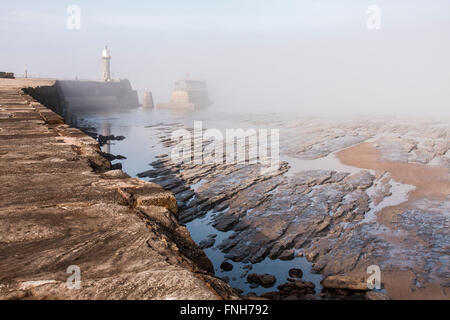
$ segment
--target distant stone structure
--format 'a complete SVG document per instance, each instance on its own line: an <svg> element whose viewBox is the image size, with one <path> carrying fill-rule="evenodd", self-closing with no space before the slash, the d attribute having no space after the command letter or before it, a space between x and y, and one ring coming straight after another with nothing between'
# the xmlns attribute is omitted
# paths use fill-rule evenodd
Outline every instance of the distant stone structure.
<svg viewBox="0 0 450 320"><path fill-rule="evenodd" d="M143 99L143 107L147 109L153 109L154 107L153 99L152 94L150 91L146 91L148 92L144 92Z"/></svg>
<svg viewBox="0 0 450 320"><path fill-rule="evenodd" d="M76 81L64 80L62 81L57 81L60 91L65 103L70 107L80 109L84 109L89 110L105 108L106 109L125 109L129 107L137 107L139 104L137 93L136 91L132 89L130 82L127 80L111 81L106 83L95 81Z"/></svg>
<svg viewBox="0 0 450 320"><path fill-rule="evenodd" d="M106 45L102 52L102 81L107 82L111 81L110 64L111 57L110 52L107 46Z"/></svg>
<svg viewBox="0 0 450 320"><path fill-rule="evenodd" d="M69 124L74 124L73 119L74 115L82 115L103 114L112 111L125 111L131 108L139 106L138 96L136 91L132 89L130 82L127 80L111 81L109 82L93 81L58 80L51 86L45 86L27 89L27 93L45 104L54 111L63 116Z"/></svg>
<svg viewBox="0 0 450 320"><path fill-rule="evenodd" d="M10 72L0 72L0 78L6 78L13 79L15 78L14 73Z"/></svg>
<svg viewBox="0 0 450 320"><path fill-rule="evenodd" d="M165 103L157 104L157 109L175 109L188 110L192 111L205 108L211 105L212 103L209 99L206 83L207 82L196 80L183 79L175 82L174 90L172 91L170 101L169 103Z"/></svg>
<svg viewBox="0 0 450 320"><path fill-rule="evenodd" d="M41 101L54 111L63 116L69 124L74 124L71 120L77 116L91 115L113 111L125 111L131 108L139 106L138 96L136 91L132 89L130 82L125 79L115 80L111 79L110 64L111 57L109 49L106 45L102 52L102 77L101 81L58 80L53 83L55 85L28 89L28 94Z"/></svg>

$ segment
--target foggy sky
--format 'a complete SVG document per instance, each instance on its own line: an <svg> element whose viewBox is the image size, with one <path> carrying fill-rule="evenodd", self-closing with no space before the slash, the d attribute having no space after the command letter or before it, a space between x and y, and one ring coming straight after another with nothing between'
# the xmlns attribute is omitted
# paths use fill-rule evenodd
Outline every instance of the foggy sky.
<svg viewBox="0 0 450 320"><path fill-rule="evenodd" d="M297 112L301 114L415 114L450 115L450 0L297 0L238 0L226 0L104 1L1 1L0 6L0 71L11 71L21 76L26 65L31 76L59 78L99 79L101 74L100 54L105 43L110 47L112 57L111 64L113 78L128 78L136 90L151 90L156 103L168 101L174 81L184 77L188 72L191 78L207 80L215 109L222 111L271 112ZM73 3L81 7L81 30L70 30L66 27L67 7ZM381 30L368 30L366 8L373 3L381 8Z"/></svg>

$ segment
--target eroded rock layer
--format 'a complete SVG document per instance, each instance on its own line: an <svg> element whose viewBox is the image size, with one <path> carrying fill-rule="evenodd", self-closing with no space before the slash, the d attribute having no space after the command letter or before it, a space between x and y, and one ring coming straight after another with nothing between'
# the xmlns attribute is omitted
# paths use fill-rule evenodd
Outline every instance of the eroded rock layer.
<svg viewBox="0 0 450 320"><path fill-rule="evenodd" d="M269 174L261 174L260 165L234 164L195 163L190 159L180 163L171 161L170 148L177 142L170 139L171 132L181 126L177 124L161 124L151 128L158 134L161 146L169 149L151 164L152 168L139 175L161 183L175 194L180 210L180 221L187 222L209 215L213 225L219 232L227 232L224 241L210 241L207 245L221 250L230 261L255 264L267 259L291 260L300 254L312 263L312 271L323 276L341 276L350 281L343 286L334 288L331 280L325 282L322 297L351 296L353 281L366 286L367 268L372 265L378 266L382 273L382 292L372 292L365 298L380 298L386 291L392 298L448 298L449 288L449 203L450 199L449 150L449 124L445 120L355 119L346 121L317 119L278 121L263 119L236 121L233 126L250 125L264 127L281 127L280 142L282 161L278 170ZM281 288L282 293L269 293L270 297L292 298L290 290L294 283ZM305 290L293 296L304 299L311 292ZM203 141L205 150L210 142Z"/></svg>

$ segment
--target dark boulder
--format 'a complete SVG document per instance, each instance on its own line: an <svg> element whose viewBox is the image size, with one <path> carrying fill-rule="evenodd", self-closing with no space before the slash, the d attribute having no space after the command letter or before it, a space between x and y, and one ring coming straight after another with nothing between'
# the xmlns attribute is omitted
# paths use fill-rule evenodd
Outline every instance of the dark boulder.
<svg viewBox="0 0 450 320"><path fill-rule="evenodd" d="M264 287L271 287L275 284L276 280L275 276L268 274L256 274L252 273L254 274L249 274L247 277L247 281L252 284L256 284L260 285Z"/></svg>
<svg viewBox="0 0 450 320"><path fill-rule="evenodd" d="M220 266L221 270L226 271L231 271L233 269L233 265L230 263L226 261L224 261ZM214 240L213 237L212 239Z"/></svg>
<svg viewBox="0 0 450 320"><path fill-rule="evenodd" d="M303 274L302 270L298 268L293 268L289 270L289 276L292 278L302 278Z"/></svg>

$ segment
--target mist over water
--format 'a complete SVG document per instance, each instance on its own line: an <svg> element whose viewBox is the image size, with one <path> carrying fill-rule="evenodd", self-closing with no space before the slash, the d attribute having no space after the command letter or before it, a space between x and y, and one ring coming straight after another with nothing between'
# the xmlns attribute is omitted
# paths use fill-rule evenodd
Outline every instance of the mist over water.
<svg viewBox="0 0 450 320"><path fill-rule="evenodd" d="M186 78L206 81L212 107L193 111L152 109L141 106L127 107L120 99L98 96L97 84L90 83L79 90L89 103L77 107L78 95L69 96L60 106L66 122L95 138L115 169L121 169L130 176L157 183L176 196L179 222L185 224L197 244L215 240L202 248L214 265L215 274L244 292L266 293L287 282L310 281L316 295L321 294L323 276L363 270L374 261L388 272L408 266L416 282L391 276L388 281L398 298L398 288L406 288L417 296L422 283L446 284L448 273L442 260L448 247L446 233L448 200L450 93L450 0L249 0L81 1L73 2L45 0L38 2L19 0L0 3L0 70L23 76L25 66L29 77L60 79L101 80L101 53L106 44L111 51L111 75L114 80L128 79L142 101L143 92L152 91L154 105L168 102L175 81ZM270 142L270 156L278 160L275 175L263 177L257 163L177 163L172 156L177 143L173 133L181 129L189 133L189 147L193 141L192 158L208 159L208 135L200 131L201 143L197 153L198 137L193 129L199 121L204 130L211 129L226 137L226 129L276 130L279 141ZM248 283L248 272L276 275L276 282L267 288ZM81 10L79 28L68 29L69 8L74 4ZM300 267L303 280L293 279L289 270ZM233 261L233 270L222 270L221 263ZM380 10L373 28L374 10ZM435 297L442 297L439 287Z"/></svg>
<svg viewBox="0 0 450 320"><path fill-rule="evenodd" d="M186 76L207 81L214 111L255 113L284 112L306 115L354 115L358 114L449 115L450 89L450 2L445 0L429 1L422 0L334 1L330 0L278 1L135 1L131 4L117 1L76 1L81 10L81 29L69 30L66 25L68 3L48 0L37 3L30 1L4 2L0 4L0 33L4 50L0 50L0 70L11 71L21 76L26 65L30 76L58 78L100 79L101 69L100 53L106 43L111 50L112 58L111 65L113 78L128 78L141 97L143 91L152 91L155 103L167 102L175 80ZM370 5L377 5L381 10L380 30L367 29L367 10Z"/></svg>

